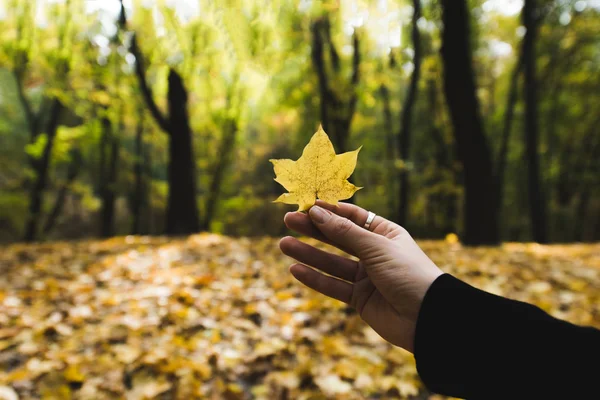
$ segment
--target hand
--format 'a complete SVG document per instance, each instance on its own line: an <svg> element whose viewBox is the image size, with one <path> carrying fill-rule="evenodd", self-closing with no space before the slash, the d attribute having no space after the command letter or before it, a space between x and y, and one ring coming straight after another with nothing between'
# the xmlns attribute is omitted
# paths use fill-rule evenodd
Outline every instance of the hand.
<svg viewBox="0 0 600 400"><path fill-rule="evenodd" d="M296 212L286 214L284 221L290 229L332 245L358 258L358 261L325 252L291 237L281 239L280 246L283 253L299 261L290 267L290 271L296 279L312 289L348 304L356 309L362 319L382 337L391 343L413 352L416 323L422 300L433 281L443 273L424 253L405 229L377 215L371 225L370 231L363 228L369 213L358 206L342 203L335 207L320 200L305 214ZM325 272L328 276L315 270Z"/></svg>

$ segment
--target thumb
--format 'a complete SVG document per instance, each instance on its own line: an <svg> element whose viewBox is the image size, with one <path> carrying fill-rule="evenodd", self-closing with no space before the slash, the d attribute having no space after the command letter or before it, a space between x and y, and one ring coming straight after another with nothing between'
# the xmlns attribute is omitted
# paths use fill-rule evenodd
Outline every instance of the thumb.
<svg viewBox="0 0 600 400"><path fill-rule="evenodd" d="M350 220L323 208L315 205L310 208L309 215L313 223L332 243L353 251L359 257L374 245L381 237L367 230L360 227Z"/></svg>

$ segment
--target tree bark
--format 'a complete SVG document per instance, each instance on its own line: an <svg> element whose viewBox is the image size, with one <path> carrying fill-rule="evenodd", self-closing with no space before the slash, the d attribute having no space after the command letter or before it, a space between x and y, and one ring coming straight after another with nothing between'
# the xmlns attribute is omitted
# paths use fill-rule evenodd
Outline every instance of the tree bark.
<svg viewBox="0 0 600 400"><path fill-rule="evenodd" d="M437 88L434 80L430 79L427 84L429 109L431 114L431 127L430 132L435 145L435 154L436 170L439 171L438 176L440 181L444 179L442 171L445 170L450 171L454 178L454 171L451 158L437 119L438 111ZM443 215L441 229L441 234L456 233L457 214L456 203L456 195L453 193L443 193L436 199L439 204L436 204L434 208L442 211Z"/></svg>
<svg viewBox="0 0 600 400"><path fill-rule="evenodd" d="M510 86L504 116L501 144L498 155L496 170L498 196L497 200L498 214L501 215L503 204L506 167L507 164L508 150L514 117L514 109L517 101L519 77L523 68L523 49L519 54L517 62L512 72Z"/></svg>
<svg viewBox="0 0 600 400"><path fill-rule="evenodd" d="M193 153L193 134L190 123L188 111L188 94L181 76L171 67L168 78L168 113L163 115L153 98L153 93L146 79L142 53L138 45L137 37L134 33L131 43L130 50L136 59L135 66L135 71L145 103L161 130L169 136L169 151L168 174L169 189L165 228L165 234L170 235L185 235L198 232L200 227L198 207L196 199L196 168ZM119 21L120 28L125 30L127 26L127 17L123 1L120 0L121 10Z"/></svg>
<svg viewBox="0 0 600 400"><path fill-rule="evenodd" d="M196 198L195 160L193 156L192 131L190 125L187 105L188 95L180 75L172 69L168 77L169 87L168 97L169 111L168 127L170 127L169 134L169 152L170 156L168 168L169 184L169 191L166 228L166 233L170 235L184 235L199 232L199 216Z"/></svg>
<svg viewBox="0 0 600 400"><path fill-rule="evenodd" d="M414 54L413 62L414 66L408 92L405 99L401 119L401 128L399 133L398 150L404 165L400 171L400 175L399 179L400 183L398 221L401 226L406 226L407 222L409 206L409 195L410 189L409 170L406 166L410 158L411 133L413 109L417 99L419 82L421 70L422 55L420 33L418 25L418 21L421 16L421 5L420 0L413 0L412 35Z"/></svg>
<svg viewBox="0 0 600 400"><path fill-rule="evenodd" d="M385 155L386 159L387 184L388 188L388 218L393 221L397 221L396 216L397 211L395 202L396 184L395 154L396 142L394 133L391 108L390 103L389 90L385 84L382 84L380 88L380 92L383 102L384 124L386 147Z"/></svg>
<svg viewBox="0 0 600 400"><path fill-rule="evenodd" d="M599 164L597 164L600 159L600 116L593 121L581 140L581 151L576 152L579 154L578 161L573 168L572 173L578 181L578 188L571 191L579 191L579 197L575 213L575 223L573 229L573 239L576 241L585 241L588 216L589 203L591 202L592 198L593 189L597 187L600 182L599 174L597 173ZM588 175L593 177L596 179L588 179ZM590 235L590 241L593 235Z"/></svg>
<svg viewBox="0 0 600 400"><path fill-rule="evenodd" d="M579 242L585 241L585 234L587 225L586 222L588 212L588 208L591 197L591 190L589 186L585 186L580 194L580 195L575 212L575 223L573 231L573 237L574 241Z"/></svg>
<svg viewBox="0 0 600 400"><path fill-rule="evenodd" d="M328 18L324 18L312 23L312 61L317 74L319 85L321 122L324 130L330 137L337 152L341 153L347 151L347 144L350 133L351 123L357 106L357 88L360 78L360 65L361 61L359 35L354 31L353 40L354 51L352 61L352 73L349 81L348 90L350 94L347 99L343 99L333 88L332 81L340 78L335 76L329 76L328 70L332 71L333 75L338 75L341 67L338 52L331 38L330 25ZM326 45L329 51L329 67L325 57L325 49Z"/></svg>
<svg viewBox="0 0 600 400"><path fill-rule="evenodd" d="M235 120L229 120L226 125L224 135L221 142L219 150L220 157L214 169L207 200L206 205L205 217L201 226L201 231L209 231L212 220L213 220L216 207L221 191L222 184L225 171L230 162L231 157L234 147L235 140L238 132L238 126Z"/></svg>
<svg viewBox="0 0 600 400"><path fill-rule="evenodd" d="M539 132L538 125L538 109L536 69L536 55L535 46L538 27L538 20L536 4L536 0L525 0L523 11L523 24L526 29L523 48L524 56L525 82L525 132L526 156L528 168L528 184L530 217L533 240L539 243L548 243L547 229L546 204L540 174L538 143Z"/></svg>
<svg viewBox="0 0 600 400"><path fill-rule="evenodd" d="M132 202L131 209L133 217L131 232L134 235L139 235L141 232L141 215L144 202L144 191L143 150L144 115L143 111L140 111L135 140L135 152L134 175L134 191L132 197Z"/></svg>
<svg viewBox="0 0 600 400"><path fill-rule="evenodd" d="M110 122L107 120L103 120L103 134L106 138L103 142L102 146L104 147L103 151L106 151L105 145L108 145L110 150L107 168L103 173L104 180L101 187L102 206L101 211L100 235L104 238L114 236L114 220L115 212L116 190L119 154L119 141L112 131Z"/></svg>
<svg viewBox="0 0 600 400"><path fill-rule="evenodd" d="M472 62L469 28L469 16L466 0L441 0L443 8L442 55L444 71L444 90L451 117L457 148L457 153L463 167L465 196L464 207L464 229L463 242L467 245L495 245L499 242L496 200L496 187L493 172L489 146L484 133L479 104L476 94L476 87Z"/></svg>
<svg viewBox="0 0 600 400"><path fill-rule="evenodd" d="M47 139L40 159L34 161L34 168L36 175L29 197L29 210L24 239L27 242L33 242L37 236L39 223L41 219L41 212L43 208L44 192L46 188L49 174L51 156L58 127L58 122L60 115L64 108L62 104L58 99L54 99L51 107L48 121L46 127L45 132Z"/></svg>
<svg viewBox="0 0 600 400"><path fill-rule="evenodd" d="M196 200L196 184L195 161L193 154L192 132L188 112L188 95L181 77L174 69L170 70L168 81L168 115L164 116L154 101L152 92L146 80L142 55L135 36L132 41L131 51L136 58L135 70L144 100L154 118L163 131L169 136L169 153L168 174L169 190L165 229L166 235L184 235L198 232L200 226L198 208Z"/></svg>

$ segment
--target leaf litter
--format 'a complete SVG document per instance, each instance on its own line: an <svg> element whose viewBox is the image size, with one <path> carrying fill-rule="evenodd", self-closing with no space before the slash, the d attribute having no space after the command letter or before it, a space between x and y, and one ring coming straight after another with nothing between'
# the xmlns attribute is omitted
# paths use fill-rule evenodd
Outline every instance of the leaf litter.
<svg viewBox="0 0 600 400"><path fill-rule="evenodd" d="M277 238L230 238L206 233L177 240L162 238L129 237L106 240L4 246L0 253L0 399L21 399L327 399L440 398L428 395L417 375L412 355L388 344L342 304L312 291L293 281L286 267L293 261L280 253ZM543 246L531 244L507 244L499 248L464 249L457 241L420 242L429 256L445 271L490 292L533 303L556 316L576 323L600 327L600 245Z"/></svg>

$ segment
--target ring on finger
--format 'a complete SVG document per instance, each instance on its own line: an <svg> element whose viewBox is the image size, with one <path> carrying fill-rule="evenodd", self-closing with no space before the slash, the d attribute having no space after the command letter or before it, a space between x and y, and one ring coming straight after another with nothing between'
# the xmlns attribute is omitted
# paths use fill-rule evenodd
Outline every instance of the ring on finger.
<svg viewBox="0 0 600 400"><path fill-rule="evenodd" d="M369 210L367 219L364 225L364 228L368 230L370 230L370 227L372 223L376 216L376 214L370 211Z"/></svg>

